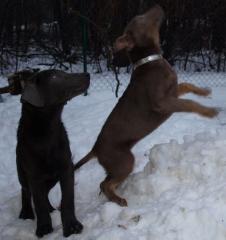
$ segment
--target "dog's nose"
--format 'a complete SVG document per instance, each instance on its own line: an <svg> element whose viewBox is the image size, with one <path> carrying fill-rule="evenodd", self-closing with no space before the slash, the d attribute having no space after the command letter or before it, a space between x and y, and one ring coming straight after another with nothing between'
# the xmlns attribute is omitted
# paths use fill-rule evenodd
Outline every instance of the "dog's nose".
<svg viewBox="0 0 226 240"><path fill-rule="evenodd" d="M121 39L116 39L115 43L113 45L113 52L115 53L119 51L123 48L123 43L119 40Z"/></svg>
<svg viewBox="0 0 226 240"><path fill-rule="evenodd" d="M90 74L88 73L81 73L77 74L70 74L69 79L68 77L67 85L64 86L66 95L65 96L67 99L68 100L76 96L85 92L88 88L90 84ZM64 83L66 83L65 81Z"/></svg>

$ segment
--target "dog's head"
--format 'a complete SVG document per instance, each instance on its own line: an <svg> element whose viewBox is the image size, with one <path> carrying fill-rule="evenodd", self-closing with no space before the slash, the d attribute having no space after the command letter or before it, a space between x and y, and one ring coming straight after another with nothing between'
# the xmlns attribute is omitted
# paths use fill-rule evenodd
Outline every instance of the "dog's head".
<svg viewBox="0 0 226 240"><path fill-rule="evenodd" d="M8 78L9 86L0 89L0 93L4 93L8 92L13 95L21 94L21 98L22 102L27 102L36 107L46 107L50 106L64 103L76 96L86 91L89 87L90 77L88 73L83 73L71 74L58 70L47 70L39 72L34 70L26 70L15 73Z"/></svg>
<svg viewBox="0 0 226 240"><path fill-rule="evenodd" d="M125 66L129 65L129 61L128 54L131 51L136 47L141 48L159 47L160 43L159 34L160 27L162 22L164 18L164 10L158 5L156 5L150 9L145 13L143 15L139 15L133 18L128 24L124 31L123 35L117 38L114 45L114 57L113 64L117 66Z"/></svg>

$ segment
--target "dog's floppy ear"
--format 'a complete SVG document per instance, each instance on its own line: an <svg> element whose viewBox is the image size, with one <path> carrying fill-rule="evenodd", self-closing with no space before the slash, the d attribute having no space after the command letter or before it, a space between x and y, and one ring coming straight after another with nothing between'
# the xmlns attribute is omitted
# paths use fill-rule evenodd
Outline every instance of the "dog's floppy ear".
<svg viewBox="0 0 226 240"><path fill-rule="evenodd" d="M37 86L37 82L38 80L35 75L33 78L26 82L24 88L22 92L21 99L23 101L25 101L29 103L34 106L39 107L44 107L45 104L44 99L42 95Z"/></svg>
<svg viewBox="0 0 226 240"><path fill-rule="evenodd" d="M134 48L135 44L134 40L132 38L131 34L127 32L125 33L121 36L117 38L115 42L114 47L115 52L120 51L118 50L127 49L125 50L129 51Z"/></svg>

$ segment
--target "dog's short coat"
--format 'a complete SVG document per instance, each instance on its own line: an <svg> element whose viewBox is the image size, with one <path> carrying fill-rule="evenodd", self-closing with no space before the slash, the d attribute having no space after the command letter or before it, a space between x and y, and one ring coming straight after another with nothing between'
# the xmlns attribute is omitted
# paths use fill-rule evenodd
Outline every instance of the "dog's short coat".
<svg viewBox="0 0 226 240"><path fill-rule="evenodd" d="M216 109L203 106L192 100L180 99L177 97L188 92L192 92L204 96L209 94L209 90L196 87L194 85L185 83L177 84L177 75L166 60L162 58L158 60L146 63L140 66L133 71L129 85L107 119L100 133L92 150L81 160L75 165L75 169L80 167L92 158L96 156L107 173L107 177L100 185L102 192L106 195L109 200L117 203L122 206L127 206L127 201L116 194L115 191L119 184L126 179L133 169L134 163L134 157L130 149L141 139L152 132L174 112L194 112L206 117L214 117L217 113ZM156 5L144 14L136 17L128 24L123 35L117 39L114 46L115 50L114 64L120 66L125 66L130 63L134 63L150 55L161 53L159 39L159 29L163 19L164 13L161 7Z"/></svg>
<svg viewBox="0 0 226 240"><path fill-rule="evenodd" d="M26 70L17 73L9 78L9 92L12 94L22 94L21 100L22 102L22 113L19 124L17 135L16 161L19 181L22 187L22 208L19 217L22 219L34 219L34 216L31 199L33 199L37 220L37 227L36 234L39 238L53 231L49 212L54 210L48 199L48 194L51 188L59 181L62 190L61 213L64 236L68 236L74 233L81 233L83 226L76 218L74 212L74 178L72 158L67 134L61 119L63 108L66 101L83 92L89 87L89 74L69 74L56 70L48 70L40 72L36 72L31 70Z"/></svg>

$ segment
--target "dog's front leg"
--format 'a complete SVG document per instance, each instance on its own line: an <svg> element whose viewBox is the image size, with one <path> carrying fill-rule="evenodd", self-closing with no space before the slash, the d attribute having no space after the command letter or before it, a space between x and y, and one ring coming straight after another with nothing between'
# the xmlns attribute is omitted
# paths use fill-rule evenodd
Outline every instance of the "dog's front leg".
<svg viewBox="0 0 226 240"><path fill-rule="evenodd" d="M155 104L152 109L156 112L160 113L161 114L168 114L176 112L192 112L197 113L205 117L209 117L210 118L214 117L218 114L218 110L215 108L211 107L207 107L200 104L192 100L183 99L175 98L171 97L173 98L167 98L163 100L162 100Z"/></svg>
<svg viewBox="0 0 226 240"><path fill-rule="evenodd" d="M38 237L42 237L47 234L52 232L53 231L52 224L49 212L49 207L48 202L46 198L46 191L44 183L41 181L35 180L37 181L32 181L31 187L32 191L33 198L35 209L36 214L37 218L37 225L36 234Z"/></svg>
<svg viewBox="0 0 226 240"><path fill-rule="evenodd" d="M72 234L81 232L83 228L82 224L77 220L75 216L74 199L74 177L73 164L69 165L66 169L62 170L62 174L60 178L60 182L62 194L61 210L61 214L63 229L63 234L66 238Z"/></svg>
<svg viewBox="0 0 226 240"><path fill-rule="evenodd" d="M181 83L179 84L178 85L177 91L178 95L178 96L185 95L183 94L191 93L202 96L208 96L211 92L212 91L208 88L202 88L198 87L193 84L189 83Z"/></svg>
<svg viewBox="0 0 226 240"><path fill-rule="evenodd" d="M32 207L31 199L31 195L30 190L25 188L26 187L22 187L21 193L22 195L22 207L19 217L21 219L34 219L34 215Z"/></svg>

